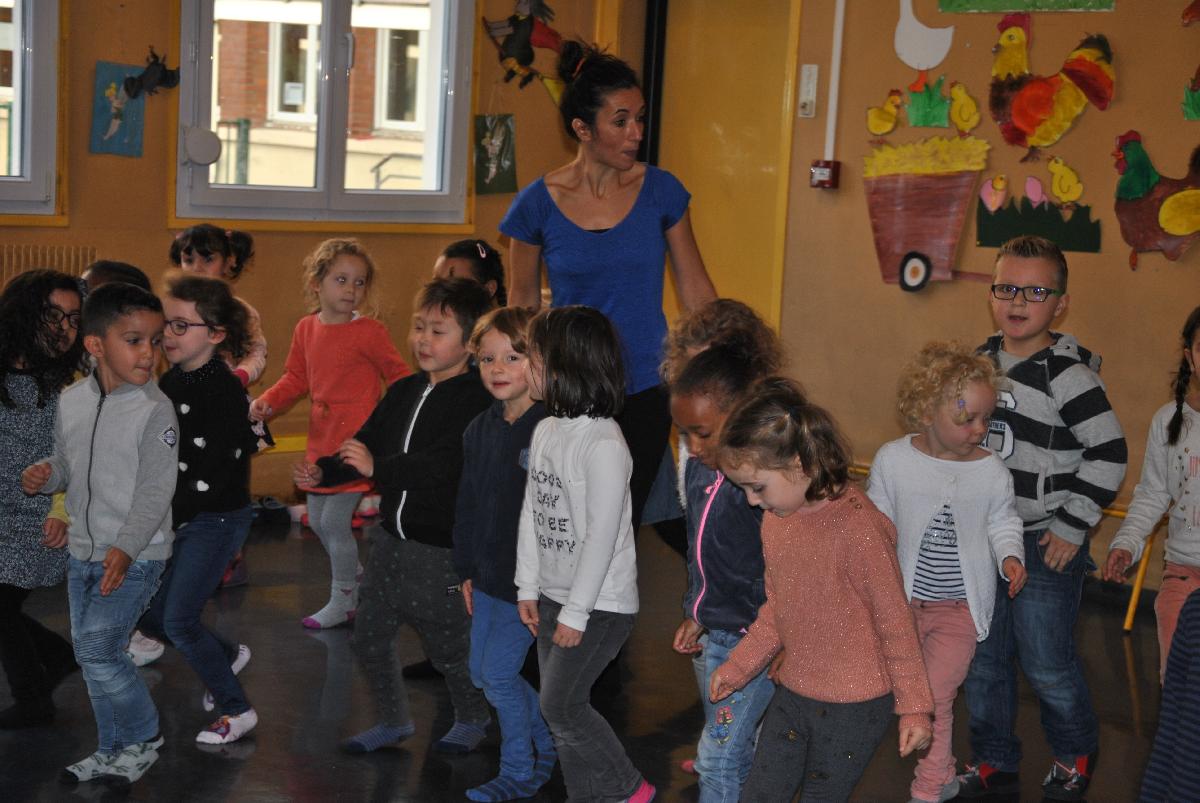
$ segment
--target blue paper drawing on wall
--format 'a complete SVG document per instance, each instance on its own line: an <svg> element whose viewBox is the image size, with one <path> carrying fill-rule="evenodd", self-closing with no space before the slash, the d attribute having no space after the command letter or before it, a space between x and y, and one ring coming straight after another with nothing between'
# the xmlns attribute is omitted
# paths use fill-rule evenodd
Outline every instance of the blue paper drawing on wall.
<svg viewBox="0 0 1200 803"><path fill-rule="evenodd" d="M96 71L90 144L90 151L131 157L142 157L145 95L130 99L123 86L126 78L138 76L145 69L145 65L132 65L98 61L96 65Z"/></svg>

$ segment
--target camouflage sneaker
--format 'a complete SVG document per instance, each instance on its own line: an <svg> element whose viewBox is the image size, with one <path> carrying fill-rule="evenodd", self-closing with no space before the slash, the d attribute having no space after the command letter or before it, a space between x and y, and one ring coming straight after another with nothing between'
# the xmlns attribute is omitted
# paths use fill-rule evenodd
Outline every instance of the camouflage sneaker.
<svg viewBox="0 0 1200 803"><path fill-rule="evenodd" d="M140 779L158 758L157 748L163 744L161 736L149 741L135 744L121 750L109 764L103 774L104 782L111 787L126 787Z"/></svg>

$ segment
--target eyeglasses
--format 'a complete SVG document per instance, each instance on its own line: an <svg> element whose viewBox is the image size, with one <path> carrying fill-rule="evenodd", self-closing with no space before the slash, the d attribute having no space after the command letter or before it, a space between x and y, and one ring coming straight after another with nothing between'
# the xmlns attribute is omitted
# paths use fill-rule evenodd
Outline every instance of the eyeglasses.
<svg viewBox="0 0 1200 803"><path fill-rule="evenodd" d="M199 323L191 322L181 319L173 319L165 321L165 325L175 336L182 336L186 335L189 329L193 327L206 327L211 328L208 324L201 322Z"/></svg>
<svg viewBox="0 0 1200 803"><path fill-rule="evenodd" d="M991 288L992 295L999 300L1014 300L1017 294L1021 292L1026 302L1039 303L1047 301L1051 296L1064 295L1062 291L1057 289L1035 286L1018 286L1010 284L993 284Z"/></svg>
<svg viewBox="0 0 1200 803"><path fill-rule="evenodd" d="M53 326L60 326L65 319L71 328L78 330L80 326L81 318L81 312L68 312L57 306L49 303L43 310L43 318L45 322Z"/></svg>

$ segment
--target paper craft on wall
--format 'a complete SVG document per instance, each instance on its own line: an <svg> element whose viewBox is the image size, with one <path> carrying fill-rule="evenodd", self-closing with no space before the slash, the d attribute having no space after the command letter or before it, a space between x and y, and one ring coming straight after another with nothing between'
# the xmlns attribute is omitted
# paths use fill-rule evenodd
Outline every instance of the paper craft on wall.
<svg viewBox="0 0 1200 803"><path fill-rule="evenodd" d="M949 115L950 121L959 132L960 136L964 136L972 130L979 124L981 117L977 101L969 94L965 86L957 81L950 83L950 104Z"/></svg>
<svg viewBox="0 0 1200 803"><path fill-rule="evenodd" d="M984 183L980 192L976 212L977 244L984 247L998 247L1008 240L1023 234L1032 234L1047 238L1066 251L1097 253L1100 249L1101 238L1100 222L1092 219L1090 206L1078 204L1085 188L1075 172L1061 157L1055 156L1047 162L1049 195L1046 190L1047 184L1038 176L1029 174L1024 181L1022 198L1007 198L1007 176L999 175Z"/></svg>
<svg viewBox="0 0 1200 803"><path fill-rule="evenodd" d="M1198 66L1196 72L1184 90L1184 97L1182 106L1185 120L1200 120L1200 66Z"/></svg>
<svg viewBox="0 0 1200 803"><path fill-rule="evenodd" d="M1112 52L1106 37L1099 34L1089 35L1069 54L1060 71L1050 77L1030 73L1028 49L1031 27L1030 14L1007 14L997 26L1000 34L994 53L989 102L990 113L999 126L1004 140L1010 144L1029 149L1022 161L1037 159L1038 149L1053 145L1072 127L1089 103L1100 110L1106 109L1113 97L1115 75L1112 65Z"/></svg>
<svg viewBox="0 0 1200 803"><path fill-rule="evenodd" d="M894 33L894 49L901 61L911 68L918 71L918 78L908 87L911 92L920 92L925 88L927 80L927 71L935 67L943 61L948 53L953 40L954 27L932 28L923 24L915 17L912 0L899 0L899 17Z"/></svg>
<svg viewBox="0 0 1200 803"><path fill-rule="evenodd" d="M898 147L884 145L874 149L864 160L864 180L869 216L882 278L885 283L899 283L903 290L917 291L931 280L948 280L959 274L953 266L963 225L979 174L985 167L989 143L974 137L957 138L933 137Z"/></svg>
<svg viewBox="0 0 1200 803"><path fill-rule="evenodd" d="M1139 252L1161 250L1168 260L1177 260L1200 234L1200 146L1194 149L1190 157L1187 174L1181 178L1169 178L1158 173L1145 149L1140 132L1131 130L1117 138L1114 154L1116 169L1120 175L1116 190L1115 210L1123 239L1132 248L1128 264L1136 270Z"/></svg>
<svg viewBox="0 0 1200 803"><path fill-rule="evenodd" d="M564 85L558 78L541 72L532 66L535 55L534 48L543 48L557 53L561 50L562 36L548 24L554 20L554 10L543 0L518 0L513 14L503 20L493 21L483 20L484 30L498 51L498 58L507 71L503 80L507 82L520 75L518 87L522 89L535 79L540 81L555 104L559 103Z"/></svg>
<svg viewBox="0 0 1200 803"><path fill-rule="evenodd" d="M143 72L146 66L97 61L96 67L89 152L134 157L142 157L145 94L132 99L124 88L126 80L135 78Z"/></svg>
<svg viewBox="0 0 1200 803"><path fill-rule="evenodd" d="M869 107L867 111L867 127L869 132L877 137L882 137L892 132L897 127L899 110L902 104L902 93L896 89L892 89L889 93L883 104L877 107Z"/></svg>
<svg viewBox="0 0 1200 803"><path fill-rule="evenodd" d="M920 91L910 92L909 101L906 107L906 114L910 124L914 127L949 127L949 113L951 102L942 92L945 76L938 77L933 84L926 83Z"/></svg>
<svg viewBox="0 0 1200 803"><path fill-rule="evenodd" d="M979 12L1048 11L1113 11L1116 0L939 0L939 11L946 13Z"/></svg>
<svg viewBox="0 0 1200 803"><path fill-rule="evenodd" d="M515 163L515 121L511 114L475 115L475 188L477 194L492 194L516 192L517 186Z"/></svg>

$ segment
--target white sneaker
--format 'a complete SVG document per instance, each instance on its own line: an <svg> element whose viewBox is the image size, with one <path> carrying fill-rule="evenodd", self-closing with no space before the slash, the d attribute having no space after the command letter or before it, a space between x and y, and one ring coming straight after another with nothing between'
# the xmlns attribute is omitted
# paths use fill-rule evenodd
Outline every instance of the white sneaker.
<svg viewBox="0 0 1200 803"><path fill-rule="evenodd" d="M254 729L258 720L255 710L252 708L241 714L233 716L223 715L196 736L196 742L203 744L226 744L236 741Z"/></svg>
<svg viewBox="0 0 1200 803"><path fill-rule="evenodd" d="M145 773L158 759L157 749L162 745L163 741L160 735L149 741L132 745L123 749L106 767L101 778L107 785L117 787L126 787L141 778Z"/></svg>
<svg viewBox="0 0 1200 803"><path fill-rule="evenodd" d="M165 651L164 643L144 635L135 629L126 648L126 653L132 660L135 666L139 667L148 665L159 659Z"/></svg>
<svg viewBox="0 0 1200 803"><path fill-rule="evenodd" d="M231 665L231 670L236 677L248 663L251 657L251 652L249 647L244 644L239 644L237 655ZM210 692L206 690L202 700L203 711L210 712L215 709L215 702Z"/></svg>

